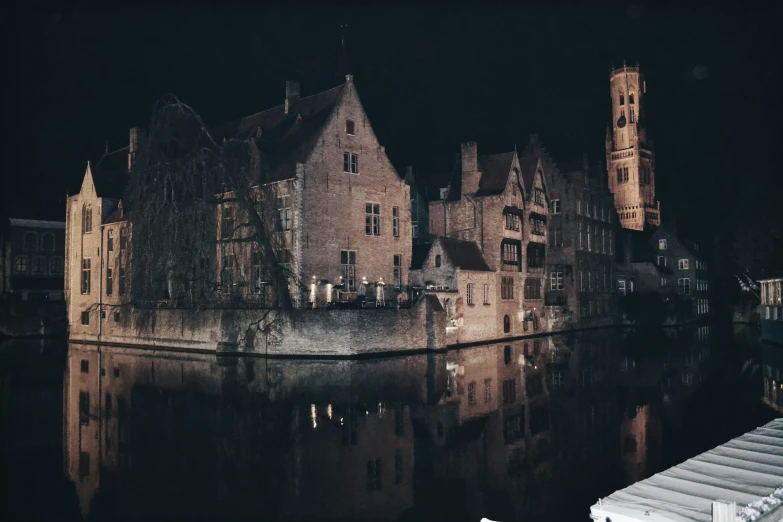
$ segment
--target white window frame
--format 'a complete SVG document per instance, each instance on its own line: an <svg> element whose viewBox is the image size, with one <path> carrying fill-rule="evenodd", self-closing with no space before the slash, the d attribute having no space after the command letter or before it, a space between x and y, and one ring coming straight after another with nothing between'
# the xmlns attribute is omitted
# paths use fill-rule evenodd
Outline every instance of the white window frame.
<svg viewBox="0 0 783 522"><path fill-rule="evenodd" d="M689 268L689 261L687 258L683 258L678 260L678 269L681 270L688 270Z"/></svg>
<svg viewBox="0 0 783 522"><path fill-rule="evenodd" d="M659 239L658 242L658 249L661 250L667 250L667 240L665 239Z"/></svg>
<svg viewBox="0 0 783 522"><path fill-rule="evenodd" d="M553 215L556 214L560 214L561 212L561 200L559 199L555 199L551 201L551 212Z"/></svg>

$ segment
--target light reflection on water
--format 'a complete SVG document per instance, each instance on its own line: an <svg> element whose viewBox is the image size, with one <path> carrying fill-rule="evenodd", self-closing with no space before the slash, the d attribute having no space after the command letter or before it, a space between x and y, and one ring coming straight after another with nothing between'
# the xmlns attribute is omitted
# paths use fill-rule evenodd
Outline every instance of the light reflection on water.
<svg viewBox="0 0 783 522"><path fill-rule="evenodd" d="M639 333L606 330L554 336L426 355L360 360L263 359L74 344L63 350L25 351L29 364L5 379L3 409L13 428L5 431L6 447L56 448L62 459L56 472L41 459L18 467L37 474L51 473L52 507L62 518L119 519L386 520L565 520L586 519L590 505L598 498L764 423L773 413L761 401L761 374L745 361L762 356L756 339L743 330L710 335L709 326L682 330ZM41 507L24 501L27 489L17 486L16 514L29 515ZM25 422L31 404L50 404L39 409L35 422ZM735 413L730 424L715 418L727 409ZM51 435L57 422L62 429L61 448ZM39 384L22 385L25 374ZM68 482L56 482L61 471Z"/></svg>

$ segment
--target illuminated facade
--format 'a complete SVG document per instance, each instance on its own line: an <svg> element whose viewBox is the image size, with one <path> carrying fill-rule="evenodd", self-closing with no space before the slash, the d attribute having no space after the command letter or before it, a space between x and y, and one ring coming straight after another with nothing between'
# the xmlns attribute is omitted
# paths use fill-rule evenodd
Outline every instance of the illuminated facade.
<svg viewBox="0 0 783 522"><path fill-rule="evenodd" d="M625 66L613 70L610 74L610 89L612 105L612 123L608 128L605 142L609 189L614 196L615 205L623 228L635 230L643 230L646 224L656 226L660 225L660 205L655 196L655 159L652 143L647 134L646 101L646 83L638 67Z"/></svg>

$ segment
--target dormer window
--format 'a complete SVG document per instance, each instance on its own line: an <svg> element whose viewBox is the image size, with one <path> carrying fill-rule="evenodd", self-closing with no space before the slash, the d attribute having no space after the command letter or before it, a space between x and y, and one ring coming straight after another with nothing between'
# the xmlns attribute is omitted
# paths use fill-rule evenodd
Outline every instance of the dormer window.
<svg viewBox="0 0 783 522"><path fill-rule="evenodd" d="M351 135L355 135L355 122L352 120L346 120L346 134Z"/></svg>

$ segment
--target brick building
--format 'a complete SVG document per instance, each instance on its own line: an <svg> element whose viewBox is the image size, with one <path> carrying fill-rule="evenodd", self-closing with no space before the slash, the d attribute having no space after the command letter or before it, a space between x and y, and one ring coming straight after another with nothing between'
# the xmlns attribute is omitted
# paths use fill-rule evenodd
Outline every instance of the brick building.
<svg viewBox="0 0 783 522"><path fill-rule="evenodd" d="M443 237L436 237L432 243L414 247L414 254L410 276L410 284L412 288L420 288L437 296L446 312L450 327L455 328L457 337L453 342L464 343L481 341L498 337L496 314L497 299L496 276L486 263L477 245L472 241L464 241Z"/></svg>
<svg viewBox="0 0 783 522"><path fill-rule="evenodd" d="M691 237L671 218L653 230L639 231L624 231L621 243L622 252L618 272L617 289L620 296L635 291L648 293L677 294L685 301L685 308L676 312L676 321L680 322L699 319L710 313L710 274L707 253L702 250L698 242L689 238Z"/></svg>
<svg viewBox="0 0 783 522"><path fill-rule="evenodd" d="M411 237L410 188L391 164L376 136L361 103L351 75L347 75L345 84L308 97L300 98L300 88L297 82L287 82L285 103L215 129L216 136L249 139L266 160L266 169L257 161L255 177L263 184L271 185L276 196L286 256L302 294L292 285L295 301L318 305L331 301L334 287L342 289L337 299L350 300L355 298L363 282L369 287L377 283L385 287L385 299L391 299L406 288L411 256ZM226 253L225 245L243 239L235 232L231 237L221 236L224 247L219 247L218 264L222 279L227 273L232 281L253 281L251 254L249 249L236 255ZM221 208L223 220L227 214L233 219L231 206Z"/></svg>
<svg viewBox="0 0 783 522"><path fill-rule="evenodd" d="M544 276L546 255L548 207L547 187L541 162L532 158L522 163L516 152L479 156L476 142L462 143L460 156L456 159L445 190L440 191L443 197L429 202L429 232L431 236L438 236L476 242L489 268L496 273L495 298L497 302L496 321L498 333L509 337L542 329Z"/></svg>
<svg viewBox="0 0 783 522"><path fill-rule="evenodd" d="M106 151L99 161L94 164L88 162L84 178L79 193L68 198L66 208L65 243L65 291L69 330L72 335L88 338L99 335L103 331L105 322L114 323L119 322L121 311L116 308L128 292L129 270L130 225L121 203L132 159L138 150L141 132L134 127L130 132L129 145L112 152Z"/></svg>
<svg viewBox="0 0 783 522"><path fill-rule="evenodd" d="M379 144L352 81L349 74L344 84L302 99L298 83L287 82L284 104L215 128L214 137L247 140L257 152L251 164L251 178L275 193L280 225L277 232L283 249L278 255L294 275L290 287L294 303L318 305L335 299L352 300L364 289L367 293L383 287L383 300L393 300L397 293L406 292L411 253L410 189L388 160L383 146ZM80 192L69 198L67 211L66 294L69 301L69 323L73 332L90 336L103 332L99 318L119 322L121 312L113 308L127 291L126 263L130 232L121 201L132 159L143 141L143 132L131 128L129 146L104 155L93 167L89 162ZM245 300L258 293L264 276L254 262L252 245L242 244L242 236L237 227L223 225L240 223L237 209L230 204L217 205L219 229L215 231L217 242L215 269L221 284L215 291Z"/></svg>
<svg viewBox="0 0 783 522"><path fill-rule="evenodd" d="M545 300L549 329L556 329L612 324L615 312L615 300L612 292L614 272L614 244L617 221L612 197L603 181L602 168L590 169L586 157L576 161L555 163L541 145L537 136L532 135L523 157L538 158L544 164L550 200L549 217L549 243L547 259L547 282L545 290Z"/></svg>

